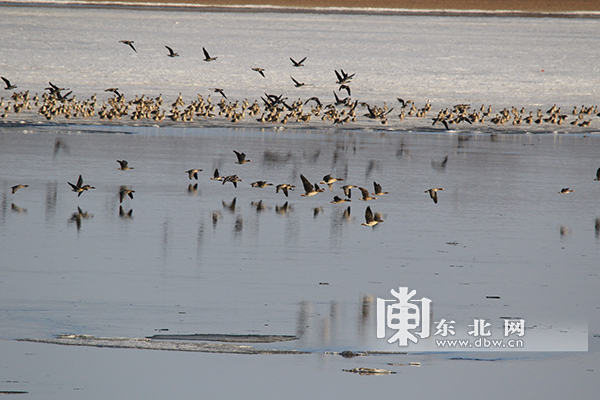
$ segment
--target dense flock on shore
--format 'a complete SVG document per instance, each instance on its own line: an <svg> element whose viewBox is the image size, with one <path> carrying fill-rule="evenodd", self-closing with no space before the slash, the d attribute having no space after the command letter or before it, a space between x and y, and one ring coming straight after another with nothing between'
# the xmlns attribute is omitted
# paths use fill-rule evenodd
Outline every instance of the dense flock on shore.
<svg viewBox="0 0 600 400"><path fill-rule="evenodd" d="M4 120L12 114L36 113L48 121L67 122L78 119L91 120L98 118L103 122L128 120L155 124L163 122L180 123L214 119L227 120L234 124L242 121L257 122L261 125L307 124L312 121L319 120L326 124L345 125L370 123L399 126L404 121L420 121L425 124L430 123L432 129L459 130L459 125L482 126L537 126L548 129L552 126L570 125L576 129L590 127L600 114L597 105L587 105L563 107L555 105L546 110L539 108L528 110L524 107L513 106L495 110L489 105L458 104L435 111L429 99L419 104L415 100L398 98L379 105L353 100L350 96L341 98L334 90L331 101L314 97L292 100L282 94L265 94L258 99L229 100L223 88L209 88L219 100L211 98L211 93L205 96L199 94L193 100L184 100L181 94L170 104L165 104L162 95L151 97L144 94L136 95L130 100L115 87L103 90L113 94L101 103L96 93L86 100L77 100L70 89L60 87L49 82L41 96L37 92L32 96L29 91L13 91L9 98L0 98L1 116ZM339 91L344 90L350 95L349 83L353 75L342 71L335 71L338 78Z"/></svg>

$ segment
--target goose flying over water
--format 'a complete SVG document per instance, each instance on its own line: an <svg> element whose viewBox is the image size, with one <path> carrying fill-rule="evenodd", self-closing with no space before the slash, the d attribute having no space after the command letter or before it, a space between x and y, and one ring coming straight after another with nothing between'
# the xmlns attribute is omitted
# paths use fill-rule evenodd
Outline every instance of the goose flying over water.
<svg viewBox="0 0 600 400"><path fill-rule="evenodd" d="M236 164L244 164L248 162L249 162L253 161L249 159L246 159L246 155L245 153L241 153L235 150L232 151L237 155L237 160Z"/></svg>
<svg viewBox="0 0 600 400"><path fill-rule="evenodd" d="M11 187L12 193L13 194L15 194L18 190L22 188L26 188L30 186L26 184L20 184Z"/></svg>
<svg viewBox="0 0 600 400"><path fill-rule="evenodd" d="M249 184L253 187L264 188L268 186L273 186L273 184L272 183L268 183L265 181L256 181Z"/></svg>
<svg viewBox="0 0 600 400"><path fill-rule="evenodd" d="M168 56L171 57L175 57L179 56L179 54L173 51L173 49L168 46L164 46L169 50L169 52Z"/></svg>
<svg viewBox="0 0 600 400"><path fill-rule="evenodd" d="M339 178L333 178L330 174L323 176L323 180L318 183L325 184L329 187L330 191L334 190L333 189L333 183L338 181L342 181L345 179Z"/></svg>
<svg viewBox="0 0 600 400"><path fill-rule="evenodd" d="M335 204L340 204L351 201L350 199L343 199L336 195L330 203Z"/></svg>
<svg viewBox="0 0 600 400"><path fill-rule="evenodd" d="M201 169L191 169L186 171L185 171L188 175L190 180L192 180L194 177L197 181L198 179L198 172L204 171Z"/></svg>
<svg viewBox="0 0 600 400"><path fill-rule="evenodd" d="M224 177L220 176L218 169L215 169L213 176L209 179L214 180L220 181L224 179Z"/></svg>
<svg viewBox="0 0 600 400"><path fill-rule="evenodd" d="M204 60L205 62L209 62L213 61L217 59L217 57L210 57L210 56L206 49L203 46L203 52L205 57Z"/></svg>
<svg viewBox="0 0 600 400"><path fill-rule="evenodd" d="M128 189L126 186L121 186L120 189L119 193L120 199L120 203L122 203L126 196L129 196L132 200L133 198L133 194L136 191Z"/></svg>
<svg viewBox="0 0 600 400"><path fill-rule="evenodd" d="M558 193L562 194L571 193L575 191L569 188L563 188Z"/></svg>
<svg viewBox="0 0 600 400"><path fill-rule="evenodd" d="M305 192L305 194L300 195L302 196L309 197L315 195L320 192L324 192L324 189L319 188L317 184L315 182L314 187L310 182L305 176L301 174L300 176L302 181Z"/></svg>
<svg viewBox="0 0 600 400"><path fill-rule="evenodd" d="M12 85L8 79L4 77L0 77L5 83L6 87L3 89L8 90L12 90L17 88L17 86L16 85Z"/></svg>
<svg viewBox="0 0 600 400"><path fill-rule="evenodd" d="M288 196L288 190L294 190L295 186L290 184L280 184L276 186L276 194L280 192L278 191L282 191L287 198Z"/></svg>
<svg viewBox="0 0 600 400"><path fill-rule="evenodd" d="M429 193L429 194L434 203L437 204L438 200L437 191L442 191L445 189L443 188L432 188L425 191L425 193Z"/></svg>
<svg viewBox="0 0 600 400"><path fill-rule="evenodd" d="M124 160L116 160L120 165L121 166L117 169L125 171L127 170L134 169L134 167L129 167L128 165L128 161Z"/></svg>
<svg viewBox="0 0 600 400"><path fill-rule="evenodd" d="M129 46L137 53L137 51L133 45L134 41L126 40L120 40L119 42Z"/></svg>
<svg viewBox="0 0 600 400"><path fill-rule="evenodd" d="M379 223L384 221L381 218L381 213L375 213L374 215L369 205L365 211L365 223L360 224L364 226L369 226L373 227Z"/></svg>
<svg viewBox="0 0 600 400"><path fill-rule="evenodd" d="M78 194L78 198L85 191L86 191L90 189L94 189L96 188L89 185L83 185L83 179L81 175L80 174L78 179L77 184L75 184L68 182L68 184L72 187L72 191L79 193Z"/></svg>
<svg viewBox="0 0 600 400"><path fill-rule="evenodd" d="M377 196L386 195L384 194L389 194L389 192L383 192L381 186L381 185L376 182L373 182L374 188L374 193L372 193L372 195Z"/></svg>
<svg viewBox="0 0 600 400"><path fill-rule="evenodd" d="M358 188L358 186L352 185L344 185L346 186L342 186L342 188L346 197L351 198L351 189L354 188Z"/></svg>
<svg viewBox="0 0 600 400"><path fill-rule="evenodd" d="M370 200L374 200L378 198L374 197L371 197L368 190L362 187L359 187L360 192L361 190L362 196L359 200L367 201Z"/></svg>
<svg viewBox="0 0 600 400"><path fill-rule="evenodd" d="M231 176L227 176L222 179L222 185L223 185L227 182L231 182L237 189L237 182L242 182L242 178L241 180L237 175L229 175Z"/></svg>
<svg viewBox="0 0 600 400"><path fill-rule="evenodd" d="M600 168L598 168L598 170L596 172L596 178L593 180L597 181L600 181Z"/></svg>

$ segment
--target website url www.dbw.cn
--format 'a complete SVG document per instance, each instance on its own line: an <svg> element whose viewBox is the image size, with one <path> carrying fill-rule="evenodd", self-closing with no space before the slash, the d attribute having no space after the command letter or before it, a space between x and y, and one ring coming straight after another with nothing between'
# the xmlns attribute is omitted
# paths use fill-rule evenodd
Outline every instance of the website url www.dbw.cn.
<svg viewBox="0 0 600 400"><path fill-rule="evenodd" d="M437 348L462 348L460 349L471 348L496 349L519 349L524 347L524 341L521 339L498 339L478 338L473 340L469 339L451 339L435 340Z"/></svg>

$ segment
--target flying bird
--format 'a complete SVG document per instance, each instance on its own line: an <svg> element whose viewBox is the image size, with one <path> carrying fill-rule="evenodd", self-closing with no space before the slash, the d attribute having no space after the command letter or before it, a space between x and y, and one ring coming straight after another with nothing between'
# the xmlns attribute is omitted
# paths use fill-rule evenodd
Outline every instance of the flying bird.
<svg viewBox="0 0 600 400"><path fill-rule="evenodd" d="M305 57L299 61L298 62L293 59L290 57L291 62L292 62L294 67L300 67L304 66L303 64L307 57Z"/></svg>
<svg viewBox="0 0 600 400"><path fill-rule="evenodd" d="M20 184L11 187L12 191L12 194L15 194L18 190L22 188L26 188L30 186L26 184Z"/></svg>
<svg viewBox="0 0 600 400"><path fill-rule="evenodd" d="M124 40L120 40L119 42L129 46L137 53L137 51L134 46L134 44L133 46L134 41Z"/></svg>
<svg viewBox="0 0 600 400"><path fill-rule="evenodd" d="M205 56L204 61L207 62L213 61L217 59L217 57L210 57L210 56L206 49L203 46L203 52Z"/></svg>
<svg viewBox="0 0 600 400"><path fill-rule="evenodd" d="M290 184L280 184L276 186L276 194L280 192L278 191L282 191L287 198L288 196L288 190L294 190L295 186Z"/></svg>
<svg viewBox="0 0 600 400"><path fill-rule="evenodd" d="M8 90L12 90L17 88L17 86L16 85L12 85L9 80L4 77L0 77L5 83L6 87L3 89Z"/></svg>
<svg viewBox="0 0 600 400"><path fill-rule="evenodd" d="M343 204L341 203L352 201L349 199L343 199L336 195L330 203L335 204Z"/></svg>
<svg viewBox="0 0 600 400"><path fill-rule="evenodd" d="M425 193L429 193L429 194L434 203L437 204L438 200L437 191L442 191L445 189L443 188L432 188L425 191Z"/></svg>
<svg viewBox="0 0 600 400"><path fill-rule="evenodd" d="M222 185L223 185L227 182L232 182L233 186L237 188L237 182L242 182L242 178L241 180L237 175L229 175L231 176L224 177L222 180Z"/></svg>
<svg viewBox="0 0 600 400"><path fill-rule="evenodd" d="M342 186L342 188L346 197L351 198L351 189L354 188L358 188L358 186L352 185L344 185L346 186Z"/></svg>
<svg viewBox="0 0 600 400"><path fill-rule="evenodd" d="M115 160L119 163L120 167L117 169L125 171L127 170L134 169L134 167L130 167L128 166L128 162L125 160Z"/></svg>
<svg viewBox="0 0 600 400"><path fill-rule="evenodd" d="M198 179L198 172L204 171L201 169L191 169L184 172L188 173L189 178L191 181L194 177L197 181Z"/></svg>
<svg viewBox="0 0 600 400"><path fill-rule="evenodd" d="M251 161L250 159L246 159L246 157L245 153L241 153L235 150L233 150L237 157L238 162L237 160L236 164L243 164Z"/></svg>
<svg viewBox="0 0 600 400"><path fill-rule="evenodd" d="M333 189L333 183L338 181L342 181L345 179L339 178L333 178L330 174L324 176L322 181L319 182L319 183L328 185L328 186L331 192Z"/></svg>
<svg viewBox="0 0 600 400"><path fill-rule="evenodd" d="M598 168L598 170L596 172L596 178L593 180L597 181L600 181L600 168Z"/></svg>
<svg viewBox="0 0 600 400"><path fill-rule="evenodd" d="M290 77L294 83L295 85L295 87L301 87L305 85L305 83L297 81L294 77L290 76Z"/></svg>
<svg viewBox="0 0 600 400"><path fill-rule="evenodd" d="M273 184L272 183L268 183L265 181L256 181L249 184L253 187L264 188L268 186L273 186Z"/></svg>
<svg viewBox="0 0 600 400"><path fill-rule="evenodd" d="M133 198L133 194L136 191L128 189L126 186L121 186L120 189L119 193L120 199L120 203L122 203L126 196L129 196L132 200Z"/></svg>
<svg viewBox="0 0 600 400"><path fill-rule="evenodd" d="M300 176L302 181L305 192L305 194L300 195L302 196L309 197L325 190L320 188L319 187L315 182L314 186L311 184L305 176L301 174Z"/></svg>
<svg viewBox="0 0 600 400"><path fill-rule="evenodd" d="M224 93L224 90L220 88L213 88L212 90L216 93L217 93L221 94L223 98L227 99L227 97Z"/></svg>
<svg viewBox="0 0 600 400"><path fill-rule="evenodd" d="M569 188L563 188L558 193L562 194L571 193L575 191Z"/></svg>
<svg viewBox="0 0 600 400"><path fill-rule="evenodd" d="M174 57L179 56L179 54L173 51L173 49L168 46L164 46L169 50L169 52L168 56L170 57Z"/></svg>
<svg viewBox="0 0 600 400"><path fill-rule="evenodd" d="M83 179L81 175L80 174L78 179L77 184L75 184L68 182L68 184L72 187L72 191L79 193L78 194L78 198L85 191L86 191L90 189L94 189L96 188L89 185L83 185Z"/></svg>
<svg viewBox="0 0 600 400"><path fill-rule="evenodd" d="M371 194L375 196L380 196L385 194L389 194L389 192L383 192L381 186L381 185L376 182L373 182L374 188L374 193Z"/></svg>
<svg viewBox="0 0 600 400"><path fill-rule="evenodd" d="M266 71L262 68L256 67L254 68L252 68L252 70L257 72L262 76L263 76L264 79L265 77L264 71Z"/></svg>
<svg viewBox="0 0 600 400"><path fill-rule="evenodd" d="M381 213L375 213L374 215L369 205L365 211L365 218L366 222L361 224L361 225L374 227L374 226L383 221L381 218Z"/></svg>
<svg viewBox="0 0 600 400"><path fill-rule="evenodd" d="M368 190L362 187L357 188L361 191L362 195L362 196L359 200L367 201L376 199L376 197L371 197Z"/></svg>
<svg viewBox="0 0 600 400"><path fill-rule="evenodd" d="M215 169L213 176L213 177L209 178L212 180L222 181L225 178L221 176L220 175L218 169Z"/></svg>

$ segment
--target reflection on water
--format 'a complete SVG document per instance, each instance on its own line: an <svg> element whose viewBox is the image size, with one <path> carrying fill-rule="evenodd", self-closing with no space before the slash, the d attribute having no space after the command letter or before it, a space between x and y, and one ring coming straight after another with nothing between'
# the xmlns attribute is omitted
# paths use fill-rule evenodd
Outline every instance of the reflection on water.
<svg viewBox="0 0 600 400"><path fill-rule="evenodd" d="M597 267L600 227L596 206L600 185L589 178L598 167L592 162L600 147L597 138L553 135L498 135L492 142L487 135L452 135L332 131L206 130L145 129L145 134L66 133L75 127L51 127L52 131L26 135L8 130L1 135L0 222L0 295L3 301L1 337L49 336L60 332L112 336L145 336L160 328L175 333L231 333L298 334L306 348L359 348L372 342L374 326L373 299L403 285L445 299L435 309L452 317L479 315L490 318L506 315L531 315L550 304L557 313L577 311L581 304L593 304L598 282L589 276ZM344 179L312 197L302 197L303 190L289 190L287 198L276 187L282 183L302 187L300 173L317 182L326 175ZM372 189L374 180L391 193L366 203L355 196L349 204L331 204L334 196L344 197L343 184ZM191 167L239 176L244 181L235 186L212 180L209 172L190 183L187 172ZM80 174L97 188L79 197L66 183ZM368 205L386 221L375 229L362 226ZM436 205L424 191L432 187L446 188ZM232 149L243 149L252 163L236 164ZM125 156L136 169L119 172L115 161ZM135 200L125 197L120 204L119 187L135 188ZM31 185L14 196L9 190L17 181ZM269 181L275 185L255 189L248 182ZM567 196L555 193L565 185L577 190ZM503 303L486 300L488 294L501 295ZM36 168L22 168L23 157Z"/></svg>

